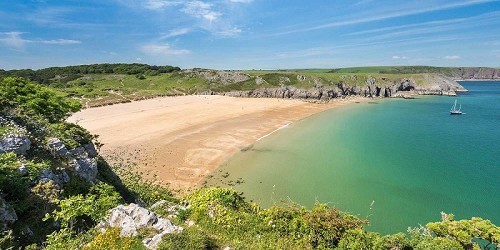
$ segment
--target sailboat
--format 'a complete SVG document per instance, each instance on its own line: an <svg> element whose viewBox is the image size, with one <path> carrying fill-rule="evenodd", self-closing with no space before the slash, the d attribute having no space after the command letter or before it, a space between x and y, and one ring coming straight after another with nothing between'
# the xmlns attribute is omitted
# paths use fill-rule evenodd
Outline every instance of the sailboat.
<svg viewBox="0 0 500 250"><path fill-rule="evenodd" d="M461 103L458 109L456 108L457 104L457 100L455 100L455 102L450 111L450 114L453 115L459 115L466 114L462 112L461 109Z"/></svg>

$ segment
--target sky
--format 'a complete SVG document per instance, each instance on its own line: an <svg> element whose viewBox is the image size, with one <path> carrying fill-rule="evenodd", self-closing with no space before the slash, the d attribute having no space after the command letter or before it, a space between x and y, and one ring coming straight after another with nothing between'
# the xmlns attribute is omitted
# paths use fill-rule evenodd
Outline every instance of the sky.
<svg viewBox="0 0 500 250"><path fill-rule="evenodd" d="M1 0L0 5L0 69L42 68L57 66L103 63L144 63L152 65L171 65L183 68L250 69L337 68L343 67L391 65L470 66L500 67L500 0L260 0L43 0Z"/></svg>

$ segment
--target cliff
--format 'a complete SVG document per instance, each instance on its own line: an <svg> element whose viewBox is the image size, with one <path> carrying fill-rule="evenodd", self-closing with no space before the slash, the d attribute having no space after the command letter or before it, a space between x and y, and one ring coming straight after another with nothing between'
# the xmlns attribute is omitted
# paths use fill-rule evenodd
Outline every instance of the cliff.
<svg viewBox="0 0 500 250"><path fill-rule="evenodd" d="M421 66L374 66L372 67L361 67L341 68L330 70L329 73L361 73L384 74L435 74L447 77L456 80L493 80L500 79L500 68L478 67L443 67Z"/></svg>
<svg viewBox="0 0 500 250"><path fill-rule="evenodd" d="M355 74L337 75L337 79L330 79L324 76L284 73L269 78L269 74L260 75L251 77L248 74L246 82L238 82L231 84L232 86L225 85L214 90L197 92L200 94L216 94L237 97L268 98L305 99L311 100L324 101L337 98L344 98L350 96L377 97L398 97L407 98L416 95L449 95L454 96L458 92L468 91L455 81L449 78L438 75L432 74L409 75L405 76L397 75L386 76L382 75L359 75ZM249 86L248 81L255 81L255 88L236 90L238 84L242 86ZM233 74L241 79L241 72L234 72ZM231 79L224 79L224 82L231 82ZM214 78L213 74L217 74L218 71L213 71L212 78ZM222 74L227 77L227 73Z"/></svg>

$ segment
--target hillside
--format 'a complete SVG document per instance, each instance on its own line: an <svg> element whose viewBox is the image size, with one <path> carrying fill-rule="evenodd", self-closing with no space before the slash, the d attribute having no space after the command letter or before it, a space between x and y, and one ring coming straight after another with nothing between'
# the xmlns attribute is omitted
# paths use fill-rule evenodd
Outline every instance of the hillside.
<svg viewBox="0 0 500 250"><path fill-rule="evenodd" d="M177 67L167 66L152 66L141 64L97 64L41 69L43 70L22 70L0 71L0 77L11 76L22 76L62 92L65 96L78 99L87 107L97 106L143 99L158 96L182 95L191 94L226 95L240 97L259 97L305 99L323 102L335 98L344 98L350 96L381 97L406 97L419 94L446 95L455 95L456 91L467 91L454 81L438 72L436 68L428 67L409 67L402 70L396 67L344 69L331 71L317 69L305 70L251 71L232 71L201 69L193 69L181 70Z"/></svg>
<svg viewBox="0 0 500 250"><path fill-rule="evenodd" d="M454 80L483 80L500 79L500 68L474 67L442 67L420 66L375 66L373 67L363 67L341 68L328 71L331 73L360 73L383 74L438 74L447 77L449 77Z"/></svg>
<svg viewBox="0 0 500 250"><path fill-rule="evenodd" d="M75 100L60 98L57 92L25 79L8 77L0 80L0 249L243 249L310 249L317 248L360 249L472 249L480 246L493 247L500 242L500 228L485 219L455 220L453 215L442 213L442 221L410 229L407 234L401 233L383 236L374 232L367 232L364 228L368 221L322 204L316 204L311 210L292 203L284 203L267 209L246 201L233 190L216 188L201 189L182 197L172 197L168 189L156 182L143 179L130 165L119 165L111 166L99 156L99 144L95 137L79 126L65 122L64 118L81 107Z"/></svg>

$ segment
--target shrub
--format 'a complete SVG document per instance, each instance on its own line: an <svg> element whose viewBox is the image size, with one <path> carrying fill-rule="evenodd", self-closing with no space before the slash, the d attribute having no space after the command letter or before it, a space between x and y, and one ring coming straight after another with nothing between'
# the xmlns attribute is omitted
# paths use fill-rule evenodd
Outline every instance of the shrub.
<svg viewBox="0 0 500 250"><path fill-rule="evenodd" d="M168 234L163 237L162 241L158 247L158 249L162 250L173 249L193 250L214 249L219 249L214 239L210 238L205 232L201 230L196 227L189 227L178 233Z"/></svg>
<svg viewBox="0 0 500 250"><path fill-rule="evenodd" d="M81 107L79 102L64 99L55 92L38 84L22 78L14 77L8 77L0 80L0 107L12 109L18 109L23 114L27 116L40 116L45 118L52 122L62 120L67 117L70 113L78 111Z"/></svg>
<svg viewBox="0 0 500 250"><path fill-rule="evenodd" d="M106 249L115 250L113 249L120 250L139 250L146 249L145 247L139 239L135 237L121 237L120 235L121 229L117 228L108 228L106 231L101 233L94 238L89 244L86 245L81 249L86 250L97 250Z"/></svg>
<svg viewBox="0 0 500 250"><path fill-rule="evenodd" d="M119 205L121 198L112 186L101 182L91 187L89 193L85 195L78 195L69 197L58 202L59 206L59 210L54 212L50 215L46 215L46 219L61 220L61 226L70 228L71 230L78 229L79 231L86 230L95 225L98 221L102 219L110 209Z"/></svg>
<svg viewBox="0 0 500 250"><path fill-rule="evenodd" d="M6 200L11 204L12 204L17 213L26 211L32 205L27 199L30 193L30 189L29 188L31 184L37 177L40 169L48 166L44 163L34 163L30 161L19 160L15 154L11 152L0 154L0 188ZM23 163L28 167L28 176L21 176L18 169Z"/></svg>
<svg viewBox="0 0 500 250"><path fill-rule="evenodd" d="M73 149L83 144L91 143L93 139L97 139L97 136L92 135L85 129L75 124L63 122L55 123L49 125L49 130L52 137L56 137L60 139L68 149Z"/></svg>

